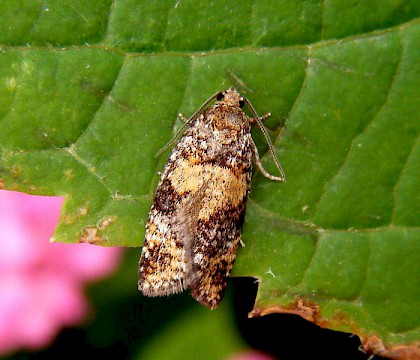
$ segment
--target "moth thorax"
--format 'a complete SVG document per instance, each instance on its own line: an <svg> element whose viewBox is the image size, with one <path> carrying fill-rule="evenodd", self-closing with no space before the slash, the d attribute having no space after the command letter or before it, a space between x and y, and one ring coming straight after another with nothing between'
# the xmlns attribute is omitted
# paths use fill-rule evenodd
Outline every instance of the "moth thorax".
<svg viewBox="0 0 420 360"><path fill-rule="evenodd" d="M213 125L215 130L227 130L231 132L241 132L244 126L244 117L242 111L240 110L229 107L225 107L224 111L223 116L218 116L213 119Z"/></svg>

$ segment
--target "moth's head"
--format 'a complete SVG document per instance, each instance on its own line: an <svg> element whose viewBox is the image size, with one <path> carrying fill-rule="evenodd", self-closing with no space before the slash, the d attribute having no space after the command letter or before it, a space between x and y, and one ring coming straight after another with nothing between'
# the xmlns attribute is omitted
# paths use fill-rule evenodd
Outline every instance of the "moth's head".
<svg viewBox="0 0 420 360"><path fill-rule="evenodd" d="M229 106L239 107L241 108L244 106L245 102L244 98L238 93L234 87L230 87L230 88L217 94L216 99L218 103L222 103Z"/></svg>

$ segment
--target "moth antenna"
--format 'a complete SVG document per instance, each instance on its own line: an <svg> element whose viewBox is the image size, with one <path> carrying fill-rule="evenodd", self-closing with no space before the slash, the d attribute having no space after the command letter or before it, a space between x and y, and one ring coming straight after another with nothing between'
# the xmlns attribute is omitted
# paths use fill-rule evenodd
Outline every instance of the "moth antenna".
<svg viewBox="0 0 420 360"><path fill-rule="evenodd" d="M251 104L248 99L244 98L244 101L247 105L253 114L254 118L263 134L268 145L275 164L280 173L280 177L275 178L279 181L287 182L286 181L286 177L284 172L280 164L276 155L270 138L261 120L261 118ZM276 180L274 179L272 178L272 180Z"/></svg>
<svg viewBox="0 0 420 360"><path fill-rule="evenodd" d="M188 118L177 132L166 145L165 145L156 153L155 157L159 157L164 151L170 147L179 136L191 122L197 118L202 112L204 108L220 94L220 91L213 95L201 105L199 109L189 118ZM178 116L182 118L180 113Z"/></svg>
<svg viewBox="0 0 420 360"><path fill-rule="evenodd" d="M184 123L174 136L171 139L171 140L158 151L155 156L156 158L160 156L166 149L172 145L179 136L185 129L190 123L189 119L188 122L184 122Z"/></svg>
<svg viewBox="0 0 420 360"><path fill-rule="evenodd" d="M217 98L220 93L221 95L221 92L219 91L214 94L200 106L200 108L188 119L187 123L189 123L200 115L205 107L207 107L208 104L216 98Z"/></svg>

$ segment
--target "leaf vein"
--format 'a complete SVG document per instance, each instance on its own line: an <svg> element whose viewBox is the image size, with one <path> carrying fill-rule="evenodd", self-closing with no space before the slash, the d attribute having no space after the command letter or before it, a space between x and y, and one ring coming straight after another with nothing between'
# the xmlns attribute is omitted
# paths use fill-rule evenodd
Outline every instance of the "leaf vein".
<svg viewBox="0 0 420 360"><path fill-rule="evenodd" d="M402 178L402 176L411 156L412 156L413 153L417 143L418 137L417 137L416 141L414 141L410 151L407 155L407 156L403 165L401 168L399 175L392 189L393 201L393 209L390 222L392 224L394 223L396 218L397 198L397 188ZM398 67L398 73L400 73L401 69L401 64L402 64L406 54L406 45L401 36L402 36L400 31L400 41L402 46L402 50L400 55ZM394 84L395 79L394 77L393 82Z"/></svg>
<svg viewBox="0 0 420 360"><path fill-rule="evenodd" d="M365 270L363 274L363 278L360 285L358 294L354 301L360 301L362 300L361 296L362 296L363 289L365 288L368 276L369 269L369 265L371 261L371 256L372 254L371 243L369 239L367 242L366 240L367 246L367 258L366 265L364 270Z"/></svg>
<svg viewBox="0 0 420 360"><path fill-rule="evenodd" d="M400 72L402 53L400 52L399 60L392 77L388 89L387 95L382 105L379 109L376 114L372 116L370 120L365 125L358 133L354 135L349 147L347 153L344 157L342 163L337 167L337 171L334 173L330 179L325 181L322 190L318 199L314 204L313 209L313 217L316 217L319 205L320 205L324 196L328 191L329 186L333 184L338 177L339 177L354 151L357 146L357 139L368 131L369 128L374 125L379 116L383 113L384 109L388 106L391 95L393 92L393 88L395 83L395 79Z"/></svg>
<svg viewBox="0 0 420 360"><path fill-rule="evenodd" d="M327 5L326 4L327 0L323 0L322 7L321 24L321 34L320 38L321 40L324 39L325 31L325 10Z"/></svg>
<svg viewBox="0 0 420 360"><path fill-rule="evenodd" d="M293 116L292 114L299 105L305 89L309 80L310 68L312 61L311 57L312 53L312 47L307 45L307 56L306 61L307 65L305 71L305 76L302 82L299 92L290 109L286 122ZM283 135L284 129L287 123L283 123L283 124L279 126L279 130L275 132L278 133L277 134L273 142L273 147L276 148L276 146L280 141ZM271 153L267 150L265 154L261 157L264 159Z"/></svg>
<svg viewBox="0 0 420 360"><path fill-rule="evenodd" d="M114 98L111 94L115 86L118 82L118 78L120 77L122 70L124 68L126 61L128 61L129 57L126 57L121 65L117 75L116 74L115 80L111 83L113 84L110 90L105 94L104 94L103 98L98 107L92 115L92 119L88 122L85 128L81 130L79 135L70 146L71 147L77 145L77 144L89 130L91 126L95 123L95 120L97 115L100 111L105 102L104 99L108 97L108 101L115 102Z"/></svg>
<svg viewBox="0 0 420 360"><path fill-rule="evenodd" d="M106 184L103 177L98 174L95 168L95 167L90 164L76 153L75 145L71 145L70 147L66 148L66 151L83 167L87 170L87 172L97 179L100 184L111 194L115 193L106 185Z"/></svg>
<svg viewBox="0 0 420 360"><path fill-rule="evenodd" d="M110 25L113 12L113 11L115 7L115 0L111 0L111 4L110 4L107 18L107 22L105 28L105 30L103 34L103 39L101 40L105 41L108 38L110 30Z"/></svg>
<svg viewBox="0 0 420 360"><path fill-rule="evenodd" d="M395 223L397 206L397 189L400 183L403 176L404 171L409 161L413 155L416 148L420 140L420 136L418 136L415 141L414 141L410 151L408 154L402 167L399 175L392 189L393 199L394 204L393 205L393 210L391 219L390 223L393 224Z"/></svg>
<svg viewBox="0 0 420 360"><path fill-rule="evenodd" d="M35 32L35 29L39 22L44 11L44 6L40 6L36 17L33 21L33 22L30 28L28 28L28 34L32 34L31 35Z"/></svg>

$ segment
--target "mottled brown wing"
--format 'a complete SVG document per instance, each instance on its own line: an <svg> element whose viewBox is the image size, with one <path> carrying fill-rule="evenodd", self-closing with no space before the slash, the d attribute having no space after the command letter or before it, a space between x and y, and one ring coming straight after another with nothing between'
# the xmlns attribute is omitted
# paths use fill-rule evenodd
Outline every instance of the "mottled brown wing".
<svg viewBox="0 0 420 360"><path fill-rule="evenodd" d="M164 215L156 209L153 204L146 230L145 242L142 249L139 267L139 275L138 288L147 296L162 296L182 292L188 285L186 281L185 247L172 231L171 218Z"/></svg>
<svg viewBox="0 0 420 360"><path fill-rule="evenodd" d="M187 273L187 277L191 279L190 285L192 295L201 303L212 309L216 308L223 297L226 289L228 278L236 256L236 250L241 241L241 235L245 212L249 184L250 174L234 174L232 170L214 165L210 171L212 181L205 182L197 195L193 197L194 201L189 211L195 221L194 228L194 239L189 253L186 254L192 274Z"/></svg>
<svg viewBox="0 0 420 360"><path fill-rule="evenodd" d="M185 217L180 206L184 197L179 194L174 188L168 176L176 165L174 161L169 161L166 165L155 194L146 229L145 240L142 250L139 266L139 275L138 288L145 296L163 296L181 292L190 285L186 277L187 270L186 249L185 242L192 242L192 235L186 232L180 233L178 224L179 220Z"/></svg>
<svg viewBox="0 0 420 360"><path fill-rule="evenodd" d="M216 308L223 297L227 286L227 281L236 256L236 251L241 241L241 235L242 227L245 211L245 202L243 206L221 210L217 213L216 217L206 221L199 220L197 228L196 240L193 247L193 270L197 275L195 283L191 285L191 293L202 304L212 309Z"/></svg>

